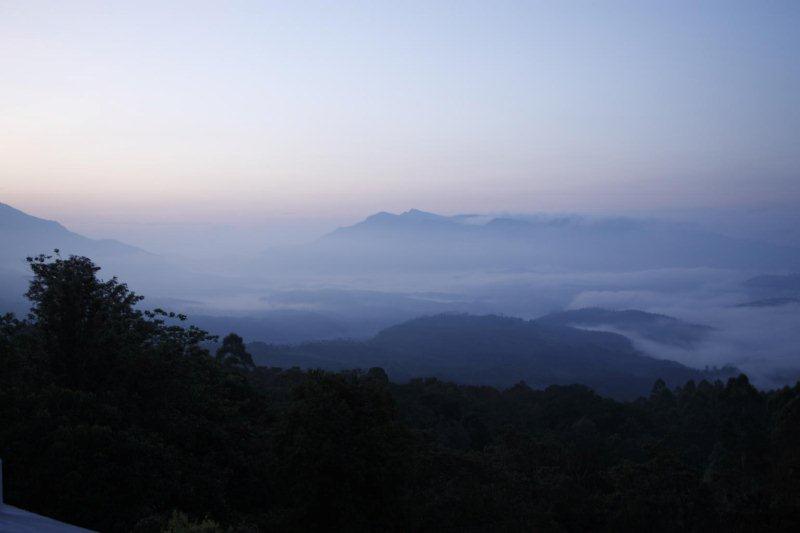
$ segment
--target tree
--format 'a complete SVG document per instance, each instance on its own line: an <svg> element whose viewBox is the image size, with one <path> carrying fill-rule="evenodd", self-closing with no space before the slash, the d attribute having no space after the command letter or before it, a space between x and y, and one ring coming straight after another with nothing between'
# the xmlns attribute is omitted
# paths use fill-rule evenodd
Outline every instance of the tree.
<svg viewBox="0 0 800 533"><path fill-rule="evenodd" d="M255 366L251 355L247 351L244 343L242 337L234 333L230 333L223 339L222 346L216 351L216 359L226 365L244 368L252 368Z"/></svg>
<svg viewBox="0 0 800 533"><path fill-rule="evenodd" d="M56 249L56 256L42 255L27 258L34 275L26 295L33 305L28 319L34 320L45 351L49 356L52 370L59 376L65 377L71 382L84 382L86 378L94 377L96 368L103 358L114 358L135 334L141 314L133 308L143 298L128 290L126 285L113 278L107 281L100 281L95 274L100 270L89 258L72 256L63 260Z"/></svg>
<svg viewBox="0 0 800 533"><path fill-rule="evenodd" d="M173 511L169 521L163 529L161 533L222 533L226 530L221 527L215 522L209 519L205 519L201 521L193 521L184 513L177 511Z"/></svg>
<svg viewBox="0 0 800 533"><path fill-rule="evenodd" d="M36 331L36 336L49 361L49 368L63 383L83 388L89 388L100 385L112 360L123 356L138 353L143 346L166 346L181 351L194 350L200 342L213 339L207 333L192 326L185 328L166 324L165 319L185 320L185 316L160 310L144 311L136 307L143 299L114 277L106 281L99 279L97 273L100 269L87 257L72 256L64 260L55 249L55 256L39 255L27 259L33 274L26 297L33 303L28 317Z"/></svg>
<svg viewBox="0 0 800 533"><path fill-rule="evenodd" d="M102 281L89 258L31 257L34 276L28 295L33 305L27 320L0 315L0 454L6 461L7 501L35 512L102 531L288 531L569 530L797 530L800 505L800 385L779 391L759 392L743 375L726 383L701 381L673 391L659 380L650 396L628 403L602 398L584 386L552 386L538 391L521 383L506 391L426 379L394 384L381 368L333 372L255 367L241 337L231 333L213 357L204 346L206 332L174 323L186 317L158 310L139 311L140 298L115 279ZM328 355L334 357L345 343L330 343Z"/></svg>

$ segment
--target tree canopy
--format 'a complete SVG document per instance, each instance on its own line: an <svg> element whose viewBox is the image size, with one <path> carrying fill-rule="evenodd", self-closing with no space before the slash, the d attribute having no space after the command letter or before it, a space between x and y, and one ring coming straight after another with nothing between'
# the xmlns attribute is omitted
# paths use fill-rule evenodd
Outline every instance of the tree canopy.
<svg viewBox="0 0 800 533"><path fill-rule="evenodd" d="M6 468L6 500L12 505L100 531L324 531L671 530L796 530L800 525L800 385L766 393L755 389L744 375L724 382L692 381L673 389L658 381L649 396L625 403L603 398L585 386L571 385L535 390L522 383L506 389L459 385L424 376L402 384L390 382L381 368L340 372L254 367L240 336L228 335L212 356L212 339L202 330L173 323L183 317L160 310L144 311L142 299L116 279L102 281L89 258L31 257L30 316L0 318L0 452Z"/></svg>

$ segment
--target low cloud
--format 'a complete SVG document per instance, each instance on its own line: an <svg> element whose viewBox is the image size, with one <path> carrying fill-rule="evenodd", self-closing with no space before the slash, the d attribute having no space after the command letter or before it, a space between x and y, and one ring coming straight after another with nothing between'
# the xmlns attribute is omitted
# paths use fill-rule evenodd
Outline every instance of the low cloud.
<svg viewBox="0 0 800 533"><path fill-rule="evenodd" d="M792 383L800 377L800 305L794 304L775 307L734 307L749 297L743 292L709 290L705 287L699 290L687 293L670 293L655 291L626 290L618 291L586 291L577 295L570 304L569 308L600 307L612 309L636 309L669 315L688 322L707 325L715 328L703 342L691 349L663 345L625 332L639 349L656 357L674 360L693 367L735 365L750 376L753 382L763 387L774 387Z"/></svg>

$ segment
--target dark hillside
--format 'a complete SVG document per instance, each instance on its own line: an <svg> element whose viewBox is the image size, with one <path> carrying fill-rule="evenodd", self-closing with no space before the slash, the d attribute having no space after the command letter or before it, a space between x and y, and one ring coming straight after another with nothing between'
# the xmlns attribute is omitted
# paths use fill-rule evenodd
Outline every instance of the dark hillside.
<svg viewBox="0 0 800 533"><path fill-rule="evenodd" d="M543 388L549 385L580 383L612 396L631 399L649 392L652 383L659 378L676 385L691 379L700 379L729 374L734 370L709 373L689 368L674 362L651 358L636 351L625 336L612 333L591 331L507 317L444 314L412 320L384 330L373 338L364 342L346 341L328 341L290 346L279 346L262 344L250 345L258 364L270 366L335 369L381 366L386 370L392 380L403 381L419 376L434 376L467 384L507 387L521 380L536 388Z"/></svg>
<svg viewBox="0 0 800 533"><path fill-rule="evenodd" d="M684 348L693 348L703 341L714 328L705 325L688 323L666 315L651 313L638 310L624 310L618 311L599 308L584 308L554 313L538 319L537 323L551 325L567 325L581 327L611 328L627 333L631 333L661 344L676 346Z"/></svg>

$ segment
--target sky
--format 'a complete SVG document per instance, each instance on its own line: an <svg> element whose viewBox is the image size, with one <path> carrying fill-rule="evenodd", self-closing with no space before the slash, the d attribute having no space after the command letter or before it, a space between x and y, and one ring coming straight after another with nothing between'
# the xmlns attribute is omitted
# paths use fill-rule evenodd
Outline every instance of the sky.
<svg viewBox="0 0 800 533"><path fill-rule="evenodd" d="M286 219L353 220L378 210L401 211L413 207L444 213L680 209L800 204L800 1L772 1L442 2L267 2L229 1L153 2L0 0L0 201L99 234L138 224L259 224Z"/></svg>

